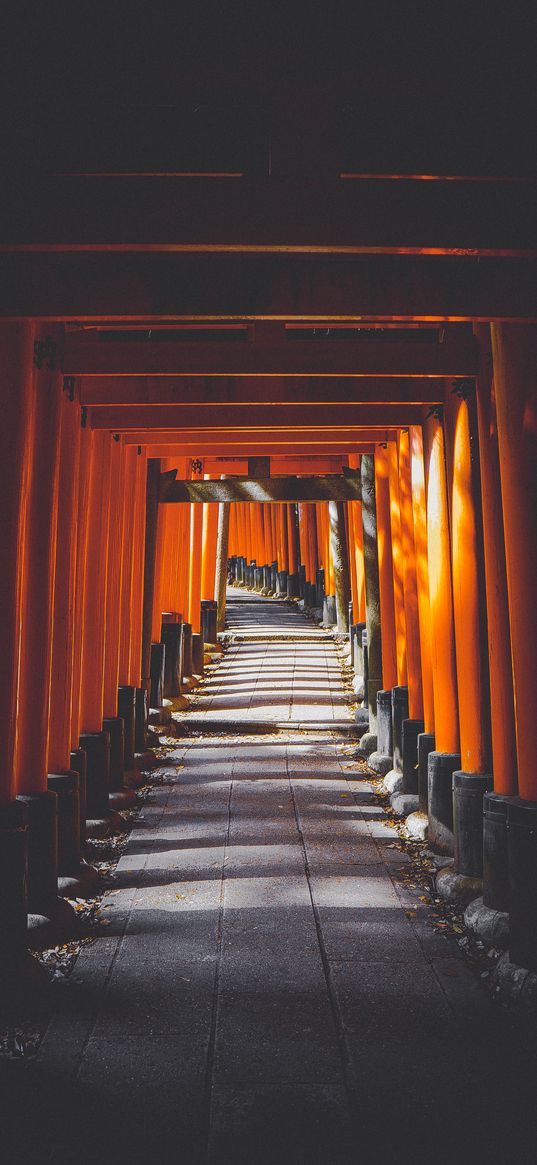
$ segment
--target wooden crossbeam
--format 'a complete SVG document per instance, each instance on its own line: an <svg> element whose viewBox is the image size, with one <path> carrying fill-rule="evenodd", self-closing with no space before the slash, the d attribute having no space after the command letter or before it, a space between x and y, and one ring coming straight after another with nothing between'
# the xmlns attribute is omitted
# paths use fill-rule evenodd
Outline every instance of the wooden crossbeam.
<svg viewBox="0 0 537 1165"><path fill-rule="evenodd" d="M391 431L383 436L377 436L374 441L366 442L362 440L327 441L317 445L299 440L295 444L283 446L279 441L258 442L256 438L250 438L247 444L226 446L209 441L204 441L198 445L184 444L178 439L165 445L151 443L151 434L146 435L146 441L137 442L144 456L155 458L198 457L206 459L219 457L223 454L237 459L269 455L273 458L285 452L292 457L326 457L337 456L345 459L349 453L368 454L374 453L375 445L394 438L395 432Z"/></svg>
<svg viewBox="0 0 537 1165"><path fill-rule="evenodd" d="M355 339L316 339L294 340L281 329L273 341L211 341L210 333L198 341L166 340L166 332L160 333L160 338L138 339L135 331L129 341L103 338L97 330L67 334L62 368L66 374L77 376L131 376L135 374L156 376L273 377L337 376L342 377L461 377L477 375L478 366L476 342L471 332L439 343L433 330L425 343L409 339L398 341L376 340L358 331Z"/></svg>
<svg viewBox="0 0 537 1165"><path fill-rule="evenodd" d="M379 177L354 181L308 182L273 178L262 180L244 178L240 181L166 176L74 176L42 177L39 183L7 184L3 191L0 219L0 245L11 248L32 246L51 250L160 248L164 250L288 251L377 253L490 254L537 254L537 227L533 183L478 183L465 180L428 182L417 179L393 182Z"/></svg>
<svg viewBox="0 0 537 1165"><path fill-rule="evenodd" d="M197 480L178 480L170 481L169 476L162 475L159 499L163 503L186 502L267 502L271 503L292 502L308 502L332 500L361 500L361 487L360 474L332 475L308 477L250 478L211 481Z"/></svg>
<svg viewBox="0 0 537 1165"><path fill-rule="evenodd" d="M299 405L289 403L274 405L249 405L247 409L240 405L220 406L217 411L211 410L201 414L198 405L178 405L117 407L90 409L90 423L92 428L107 429L123 432L149 430L172 430L186 435L189 429L218 432L238 429L251 430L323 429L403 426L421 422L422 404L383 405L380 409L377 404Z"/></svg>
<svg viewBox="0 0 537 1165"><path fill-rule="evenodd" d="M537 320L537 261L525 258L407 255L318 256L289 254L205 255L192 254L106 253L0 253L0 318L17 319L131 322L268 319L319 321L333 320L438 321Z"/></svg>
<svg viewBox="0 0 537 1165"><path fill-rule="evenodd" d="M367 443L387 440L397 431L398 425L359 427L309 428L305 426L288 429L228 429L220 430L212 428L192 430L130 430L124 433L124 441L126 445L134 444L171 445L176 443L194 450L210 446L224 450L228 447L234 450L246 451L251 443L259 447L265 445L280 450L297 445L322 449L324 445Z"/></svg>
<svg viewBox="0 0 537 1165"><path fill-rule="evenodd" d="M115 406L148 406L170 404L198 405L205 413L210 409L230 404L278 404L290 401L306 403L333 404L349 402L360 403L374 402L378 404L415 403L439 403L444 400L445 386L441 378L412 377L306 378L236 378L141 377L83 377L77 383L81 403L92 408Z"/></svg>

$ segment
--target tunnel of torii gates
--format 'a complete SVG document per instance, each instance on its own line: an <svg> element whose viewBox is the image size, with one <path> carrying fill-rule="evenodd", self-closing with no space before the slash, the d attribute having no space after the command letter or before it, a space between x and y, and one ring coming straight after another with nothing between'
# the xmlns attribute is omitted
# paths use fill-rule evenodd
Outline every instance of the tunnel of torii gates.
<svg viewBox="0 0 537 1165"><path fill-rule="evenodd" d="M537 341L536 250L522 247L525 221L514 215L499 243L485 212L458 236L453 223L466 198L445 191L438 218L413 215L413 230L448 236L412 248L396 220L375 255L346 218L333 218L341 235L349 232L356 253L341 255L342 239L329 238L311 254L255 254L251 237L220 243L224 254L202 254L198 208L189 204L193 244L131 246L130 236L117 246L93 221L104 201L65 203L52 231L39 217L15 219L21 242L1 247L0 389L2 426L0 520L3 542L0 615L1 973L6 982L37 974L28 947L38 945L41 922L64 936L72 923L68 895L90 893L94 872L83 860L84 837L117 827L117 809L131 802L147 742L148 711L187 690L203 667L204 643L214 646L224 625L226 581L322 608L325 622L352 639L360 748L387 783L415 834L455 862L439 875L439 889L467 902L481 895L486 918L509 917L511 961L537 971ZM269 233L275 223L243 209L245 222ZM135 233L126 201L112 223ZM82 235L74 238L72 204L81 209Z"/></svg>

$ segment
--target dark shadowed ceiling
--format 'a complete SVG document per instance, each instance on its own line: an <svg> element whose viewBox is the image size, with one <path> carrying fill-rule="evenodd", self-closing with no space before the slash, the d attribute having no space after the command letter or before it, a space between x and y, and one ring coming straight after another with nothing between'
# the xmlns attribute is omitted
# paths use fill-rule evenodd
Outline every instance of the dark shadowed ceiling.
<svg viewBox="0 0 537 1165"><path fill-rule="evenodd" d="M533 4L378 3L286 5L258 3L224 4L137 2L109 3L25 3L4 7L0 18L2 119L0 143L3 165L25 171L237 172L252 175L302 175L322 180L343 173L518 175L537 174L537 78Z"/></svg>

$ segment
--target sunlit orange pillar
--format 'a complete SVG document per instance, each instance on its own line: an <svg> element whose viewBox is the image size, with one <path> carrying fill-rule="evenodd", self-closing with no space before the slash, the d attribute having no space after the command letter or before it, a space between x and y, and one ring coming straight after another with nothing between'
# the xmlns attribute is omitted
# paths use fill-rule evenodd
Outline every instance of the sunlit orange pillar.
<svg viewBox="0 0 537 1165"><path fill-rule="evenodd" d="M129 642L128 683L141 690L143 685L142 666L143 591L146 515L146 487L147 467L146 458L139 452L137 456L136 464L135 505L135 517L133 535L133 569L131 599L131 624Z"/></svg>
<svg viewBox="0 0 537 1165"><path fill-rule="evenodd" d="M201 597L201 570L202 548L202 532L203 518L202 505L198 503L191 503L191 510L189 581L189 620L194 634L200 634L201 621L200 603Z"/></svg>
<svg viewBox="0 0 537 1165"><path fill-rule="evenodd" d="M399 462L397 444L394 440L387 443L388 474L389 486L393 575L396 641L397 673L397 682L399 686L407 684L406 625L405 618L403 564L403 558L401 536L400 504L399 489Z"/></svg>
<svg viewBox="0 0 537 1165"><path fill-rule="evenodd" d="M408 429L403 429L399 436L399 477L400 511L405 619L409 718L416 721L423 721L423 700L421 668L419 619L413 513L411 491L410 460L410 446Z"/></svg>
<svg viewBox="0 0 537 1165"><path fill-rule="evenodd" d="M394 578L392 556L390 513L390 500L388 476L388 461L386 448L379 445L375 451L375 480L380 600L380 613L382 633L382 680L383 690L388 691L397 684L397 657L394 598Z"/></svg>
<svg viewBox="0 0 537 1165"><path fill-rule="evenodd" d="M216 551L217 543L218 519L218 503L203 504L202 554L201 591L201 600L214 600L215 594Z"/></svg>
<svg viewBox="0 0 537 1165"><path fill-rule="evenodd" d="M429 840L433 848L450 853L453 849L453 824L452 773L460 768L458 711L454 629L449 516L444 433L441 410L430 419L427 428L428 461L427 514L428 558L432 638L433 650L432 654L435 719L435 751L430 753L428 764L428 794Z"/></svg>
<svg viewBox="0 0 537 1165"><path fill-rule="evenodd" d="M28 807L15 799L16 790L15 775L24 533L28 503L35 398L32 360L35 332L33 324L2 323L0 327L0 400L4 454L0 460L0 518L3 558L0 580L0 722L2 738L2 757L0 767L0 826L2 837L0 852L0 928L3 940L0 980L2 987L10 988L19 982L27 961L27 877Z"/></svg>
<svg viewBox="0 0 537 1165"><path fill-rule="evenodd" d="M427 543L427 517L422 428L414 425L410 430L411 484L411 499L412 499L419 621L423 705L424 732L429 734L434 732L434 710L432 656L432 640Z"/></svg>

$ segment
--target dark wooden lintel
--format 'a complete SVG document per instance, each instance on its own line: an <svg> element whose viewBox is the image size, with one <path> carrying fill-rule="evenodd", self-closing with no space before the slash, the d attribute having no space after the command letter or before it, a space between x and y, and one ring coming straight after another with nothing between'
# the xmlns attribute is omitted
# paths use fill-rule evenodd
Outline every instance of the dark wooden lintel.
<svg viewBox="0 0 537 1165"><path fill-rule="evenodd" d="M187 502L262 502L266 503L327 501L331 500L348 501L361 499L361 481L359 472L346 471L345 475L331 474L322 476L266 478L228 478L224 480L171 480L162 474L159 500L164 503Z"/></svg>

